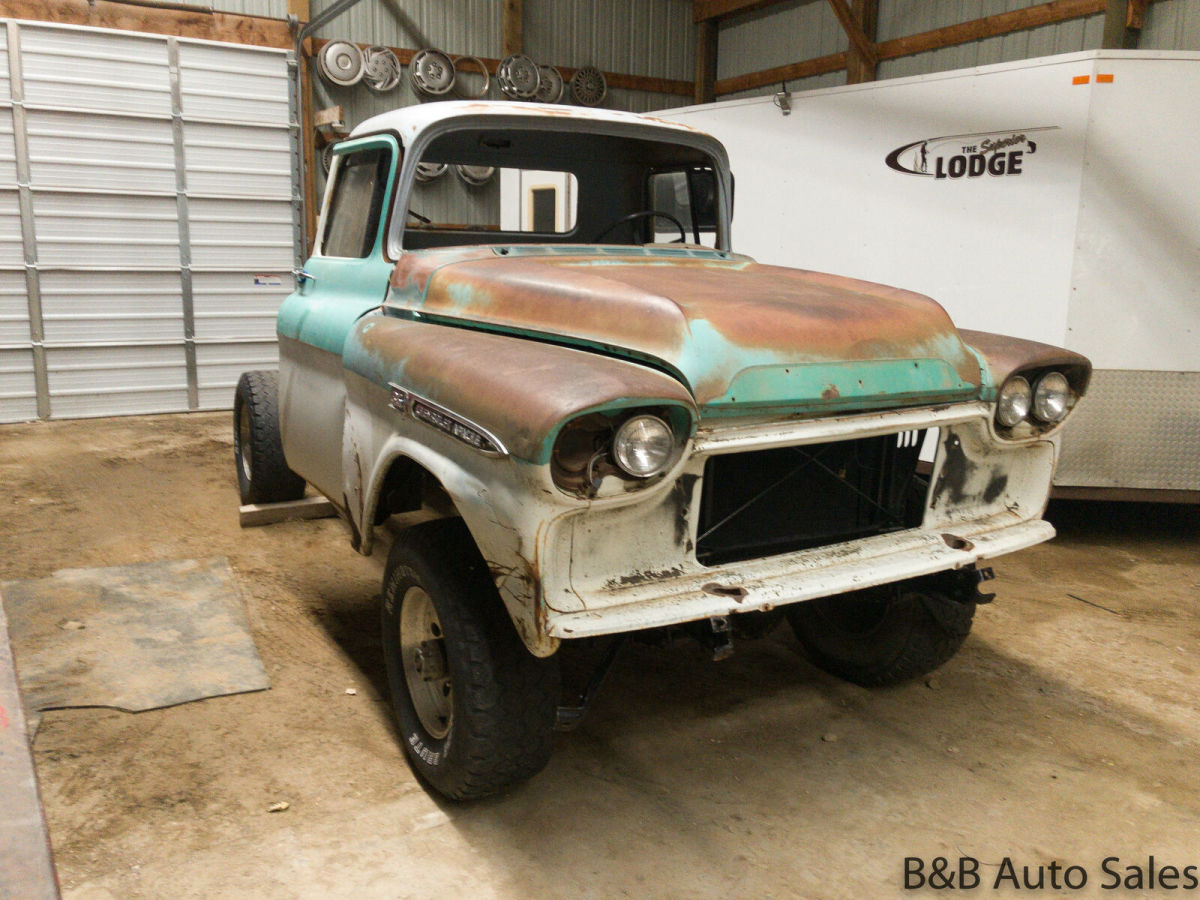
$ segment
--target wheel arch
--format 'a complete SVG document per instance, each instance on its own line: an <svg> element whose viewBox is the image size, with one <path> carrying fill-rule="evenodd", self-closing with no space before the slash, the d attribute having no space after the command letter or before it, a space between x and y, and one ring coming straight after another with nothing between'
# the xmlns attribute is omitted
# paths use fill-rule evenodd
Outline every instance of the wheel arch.
<svg viewBox="0 0 1200 900"><path fill-rule="evenodd" d="M394 514L414 513L412 527L438 519L461 518L490 575L517 632L529 651L540 658L555 654L561 640L547 635L543 627L541 584L534 567L523 553L517 528L503 526L502 513L491 504L487 485L451 460L437 454L424 445L394 434L383 446L364 490L361 507L359 552L370 556L374 545L374 529L384 524ZM396 541L404 540L404 529L393 535Z"/></svg>

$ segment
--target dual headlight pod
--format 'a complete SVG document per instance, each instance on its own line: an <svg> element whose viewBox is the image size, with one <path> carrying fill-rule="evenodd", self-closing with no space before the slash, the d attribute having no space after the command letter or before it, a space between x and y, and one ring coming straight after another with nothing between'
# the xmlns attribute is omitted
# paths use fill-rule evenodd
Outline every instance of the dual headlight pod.
<svg viewBox="0 0 1200 900"><path fill-rule="evenodd" d="M1032 385L1026 376L1015 375L1006 380L998 394L995 416L996 423L1006 429L1012 429L1029 419L1044 426L1053 426L1063 421L1073 407L1076 397L1066 376L1057 371L1048 371L1036 378Z"/></svg>

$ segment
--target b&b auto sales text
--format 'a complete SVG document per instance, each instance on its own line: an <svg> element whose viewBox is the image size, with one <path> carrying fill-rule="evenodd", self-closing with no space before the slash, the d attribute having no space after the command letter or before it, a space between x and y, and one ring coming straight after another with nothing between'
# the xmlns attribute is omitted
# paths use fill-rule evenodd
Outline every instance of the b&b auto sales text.
<svg viewBox="0 0 1200 900"><path fill-rule="evenodd" d="M1093 874L1082 865L1053 861L1047 864L1022 865L1005 856L996 868L995 874L980 871L983 865L975 857L963 856L958 858L936 857L928 861L920 857L904 857L904 890L973 890L982 886L998 889L1074 891L1082 889L1092 881ZM1200 885L1200 865L1181 866L1163 863L1150 854L1145 860L1126 861L1117 856L1103 857L1098 866L1099 888L1112 891L1135 890L1195 891Z"/></svg>

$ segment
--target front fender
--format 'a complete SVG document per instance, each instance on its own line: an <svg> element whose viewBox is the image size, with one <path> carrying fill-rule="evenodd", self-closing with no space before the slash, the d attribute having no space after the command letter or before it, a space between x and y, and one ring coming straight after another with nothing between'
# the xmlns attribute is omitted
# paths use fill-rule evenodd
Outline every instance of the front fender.
<svg viewBox="0 0 1200 900"><path fill-rule="evenodd" d="M367 316L348 338L344 358L347 403L343 447L344 497L364 554L372 550L375 513L388 470L400 456L427 470L448 494L479 547L519 634L533 653L542 656L555 652L559 640L547 635L541 543L554 521L585 503L556 489L549 471L550 452L561 425L580 414L643 404L674 405L686 410L694 430L697 414L689 392L671 377L641 365L588 352L500 335L381 316ZM487 430L503 444L504 454L488 454L392 404L393 386L431 401L463 420Z"/></svg>
<svg viewBox="0 0 1200 900"><path fill-rule="evenodd" d="M510 456L540 465L548 463L557 431L565 421L589 411L618 409L635 405L671 405L685 409L694 429L698 414L691 394L679 381L664 373L631 361L515 336L421 322L383 314L366 316L355 327L344 349L344 367L384 389L393 384L434 402L499 436Z"/></svg>
<svg viewBox="0 0 1200 900"><path fill-rule="evenodd" d="M991 383L994 389L998 390L1010 376L1019 372L1035 370L1056 369L1066 375L1078 396L1082 397L1086 391L1091 373L1091 364L1087 357L1070 350L1038 342L992 333L961 329L959 333L963 341L979 353L988 367Z"/></svg>

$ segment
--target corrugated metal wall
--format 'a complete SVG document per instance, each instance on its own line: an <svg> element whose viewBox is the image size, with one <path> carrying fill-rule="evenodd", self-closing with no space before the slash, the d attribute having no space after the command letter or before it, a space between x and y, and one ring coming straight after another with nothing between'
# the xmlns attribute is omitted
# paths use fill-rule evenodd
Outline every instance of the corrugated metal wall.
<svg viewBox="0 0 1200 900"><path fill-rule="evenodd" d="M847 42L845 34L826 0L801 0L736 18L720 24L717 79L723 79L843 51ZM845 73L840 71L788 82L788 90L807 90L845 84ZM727 100L773 93L779 90L779 84L721 96L717 99Z"/></svg>
<svg viewBox="0 0 1200 900"><path fill-rule="evenodd" d="M239 372L275 364L274 316L281 298L290 289L296 233L288 60L282 51L101 30L8 23L0 106L10 107L0 126L0 421L229 407Z"/></svg>
<svg viewBox="0 0 1200 900"><path fill-rule="evenodd" d="M690 0L524 0L524 52L540 64L574 67L592 65L609 72L692 81L694 74L695 29ZM436 47L453 56L501 57L501 3L497 0L364 0L317 32L317 37L413 49ZM415 209L439 221L472 221L474 208L498 203L498 182L474 189L450 173L438 180L416 187ZM408 81L406 68L399 87L380 95L360 84L346 89L330 84L314 74L314 107L342 106L350 128L377 113L421 102ZM690 104L691 96L610 89L602 107L641 112ZM331 5L333 0L312 0L313 17ZM493 77L487 99L504 99ZM318 177L318 188L323 190L323 178Z"/></svg>
<svg viewBox="0 0 1200 900"><path fill-rule="evenodd" d="M538 63L574 67L589 65L625 74L685 80L694 79L695 31L690 0L524 0L524 51ZM501 57L501 3L497 0L364 0L319 31L316 36L413 49L436 47L454 56L468 55L495 58ZM407 69L400 86L384 95L376 94L359 85L345 90L314 79L316 106L341 105L351 126L379 112L419 102L407 80ZM691 97L610 89L604 108L644 111L689 104ZM331 5L333 0L312 0L313 17ZM493 78L487 99L504 99Z"/></svg>
<svg viewBox="0 0 1200 900"><path fill-rule="evenodd" d="M1096 15L1003 36L882 62L876 71L880 79L909 76L1100 48L1103 35L1103 15ZM878 40L883 41L1040 4L1045 0L939 0L932 2L913 3L909 0L884 0L879 5Z"/></svg>
<svg viewBox="0 0 1200 900"><path fill-rule="evenodd" d="M1147 9L1146 18L1139 45L1143 49L1172 50L1200 50L1200 3L1195 0L1157 0Z"/></svg>
<svg viewBox="0 0 1200 900"><path fill-rule="evenodd" d="M215 11L282 19L286 17L287 11L287 0L214 0L207 4Z"/></svg>
<svg viewBox="0 0 1200 900"><path fill-rule="evenodd" d="M718 78L727 78L846 50L848 41L826 0L800 0L722 22L719 35ZM1100 48L1103 34L1103 15L1096 15L880 63L877 73L879 79L902 77ZM1037 5L1045 0L879 0L877 38L880 42ZM1158 0L1148 7L1140 49L1200 50L1200 2L1196 0ZM845 72L836 72L788 83L791 90L805 90L845 84ZM719 97L724 100L775 93L777 84Z"/></svg>

